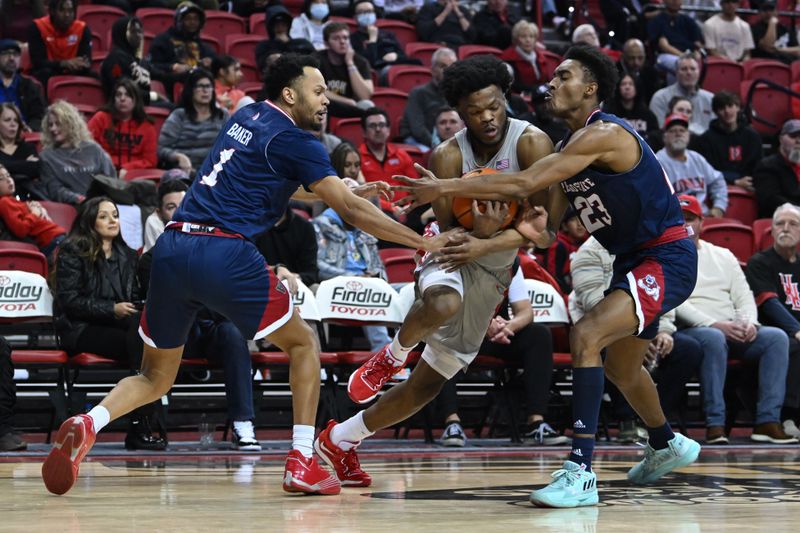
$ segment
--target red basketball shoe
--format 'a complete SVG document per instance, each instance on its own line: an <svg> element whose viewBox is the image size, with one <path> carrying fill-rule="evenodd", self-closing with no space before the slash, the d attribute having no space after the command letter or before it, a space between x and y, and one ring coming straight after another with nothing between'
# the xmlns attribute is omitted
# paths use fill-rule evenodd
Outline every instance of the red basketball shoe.
<svg viewBox="0 0 800 533"><path fill-rule="evenodd" d="M367 362L360 366L356 371L352 373L348 381L348 395L354 402L362 404L373 400L386 383L397 373L401 371L405 366L405 362L402 366L393 366L391 355L387 354L388 344L370 358Z"/></svg>
<svg viewBox="0 0 800 533"><path fill-rule="evenodd" d="M74 484L78 476L80 463L94 444L96 435L91 417L85 414L81 414L70 418L63 423L58 431L54 445L42 467L42 477L47 489L52 493L60 495L66 493Z"/></svg>
<svg viewBox="0 0 800 533"><path fill-rule="evenodd" d="M340 493L341 485L338 480L323 468L319 464L313 457L307 459L300 451L292 449L289 453L286 460L283 485L283 489L288 492L302 492L310 494L335 495Z"/></svg>
<svg viewBox="0 0 800 533"><path fill-rule="evenodd" d="M327 426L319 435L314 443L314 447L318 455L323 458L328 465L334 469L339 480L343 486L360 487L366 487L370 486L372 480L370 475L362 470L354 447L346 452L334 444L331 440L330 436L332 429L336 424L335 420L330 420Z"/></svg>

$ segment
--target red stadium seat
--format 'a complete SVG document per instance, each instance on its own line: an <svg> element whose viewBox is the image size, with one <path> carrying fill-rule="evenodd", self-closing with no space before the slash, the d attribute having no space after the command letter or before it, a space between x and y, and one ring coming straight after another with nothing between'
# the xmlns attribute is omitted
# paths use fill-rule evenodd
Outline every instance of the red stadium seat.
<svg viewBox="0 0 800 533"><path fill-rule="evenodd" d="M779 61L763 59L752 59L744 62L743 67L745 80L767 79L787 88L791 82L791 70L789 66Z"/></svg>
<svg viewBox="0 0 800 533"><path fill-rule="evenodd" d="M503 51L494 47L482 45L461 45L458 50L458 59L462 60L475 55L492 55L498 58L502 57Z"/></svg>
<svg viewBox="0 0 800 533"><path fill-rule="evenodd" d="M91 32L91 49L94 51L101 51L106 49L106 45L104 39L98 34L94 32Z"/></svg>
<svg viewBox="0 0 800 533"><path fill-rule="evenodd" d="M395 145L406 151L411 157L414 162L419 164L426 167L426 162L428 154L424 152L418 147L414 145L399 143Z"/></svg>
<svg viewBox="0 0 800 533"><path fill-rule="evenodd" d="M336 119L330 118L331 125L330 129L331 133L341 138L350 142L357 147L364 141L363 131L360 118L350 118Z"/></svg>
<svg viewBox="0 0 800 533"><path fill-rule="evenodd" d="M753 231L751 227L736 223L718 224L704 227L701 232L702 239L716 245L729 249L741 263L746 263L753 253Z"/></svg>
<svg viewBox="0 0 800 533"><path fill-rule="evenodd" d="M221 40L214 35L206 33L201 33L200 37L201 41L212 48L214 53L219 55L223 50Z"/></svg>
<svg viewBox="0 0 800 533"><path fill-rule="evenodd" d="M702 88L714 93L725 90L738 94L744 75L744 69L741 63L724 58L713 56L707 58L705 68Z"/></svg>
<svg viewBox="0 0 800 533"><path fill-rule="evenodd" d="M791 63L791 76L792 82L800 82L800 60L796 60Z"/></svg>
<svg viewBox="0 0 800 533"><path fill-rule="evenodd" d="M389 88L380 88L376 88L371 99L376 106L383 109L388 113L391 124L391 138L399 138L400 122L408 99L407 93Z"/></svg>
<svg viewBox="0 0 800 533"><path fill-rule="evenodd" d="M755 252L761 251L771 246L774 242L771 232L772 218L762 218L754 221L752 227L753 229Z"/></svg>
<svg viewBox="0 0 800 533"><path fill-rule="evenodd" d="M174 9L160 8L140 8L136 10L136 15L142 22L145 33L149 33L156 35L164 32L168 29L173 26L175 13Z"/></svg>
<svg viewBox="0 0 800 533"><path fill-rule="evenodd" d="M328 18L328 22L339 22L347 24L351 34L358 31L358 25L355 19L347 17L335 16L331 16Z"/></svg>
<svg viewBox="0 0 800 533"><path fill-rule="evenodd" d="M389 31L393 33L397 39L400 45L404 48L408 43L417 41L418 39L417 33L414 26L403 21L390 19L378 19L376 24L379 29Z"/></svg>
<svg viewBox="0 0 800 533"><path fill-rule="evenodd" d="M752 115L751 126L763 135L776 135L783 124L791 116L790 99L789 95L759 83L753 90L752 98L750 102ZM752 86L755 82L751 80L746 80L741 83L740 94L744 106L747 102L747 98ZM761 122L755 118L759 118L769 123Z"/></svg>
<svg viewBox="0 0 800 533"><path fill-rule="evenodd" d="M214 37L221 42L225 41L226 36L233 34L243 34L248 30L244 19L233 13L215 10L205 10L206 20L202 32Z"/></svg>
<svg viewBox="0 0 800 533"><path fill-rule="evenodd" d="M419 42L411 42L405 45L405 52L408 57L414 58L419 60L422 62L423 66L430 67L432 63L432 56L434 52L440 48L445 47L442 45L437 43Z"/></svg>
<svg viewBox="0 0 800 533"><path fill-rule="evenodd" d="M388 68L387 81L387 87L409 93L413 88L424 85L431 81L432 77L430 68L412 65L396 65Z"/></svg>
<svg viewBox="0 0 800 533"><path fill-rule="evenodd" d="M243 76L241 83L257 83L261 84L261 74L256 65L254 59L250 58L236 58L240 60L240 65Z"/></svg>
<svg viewBox="0 0 800 533"><path fill-rule="evenodd" d="M158 182L165 171L163 169L153 168L148 169L131 169L126 172L125 177L125 181L144 180L148 180Z"/></svg>
<svg viewBox="0 0 800 533"><path fill-rule="evenodd" d="M300 15L303 11L305 3L305 0L283 0L283 4L292 15L294 17Z"/></svg>
<svg viewBox="0 0 800 533"><path fill-rule="evenodd" d="M256 46L266 38L260 35L241 34L230 34L226 36L224 40L225 44L225 53L241 60L245 59L255 63L255 52Z"/></svg>
<svg viewBox="0 0 800 533"><path fill-rule="evenodd" d="M152 106L146 106L145 111L149 117L153 119L153 123L156 130L156 137L160 132L162 127L166 119L170 115L170 110L162 107Z"/></svg>
<svg viewBox="0 0 800 533"><path fill-rule="evenodd" d="M413 272L416 267L416 263L412 257L407 257L400 256L389 258L383 262L387 275L387 280L391 283L399 283L414 282L414 277Z"/></svg>
<svg viewBox="0 0 800 533"><path fill-rule="evenodd" d="M94 78L81 76L53 76L49 78L47 86L47 93L49 101L53 102L59 99L63 99L73 104L85 104L94 108L103 104L106 100L100 80Z"/></svg>
<svg viewBox="0 0 800 533"><path fill-rule="evenodd" d="M22 248L7 248L5 249L0 249L0 270L18 270L38 274L47 279L48 271L47 260L41 252Z"/></svg>
<svg viewBox="0 0 800 533"><path fill-rule="evenodd" d="M250 15L248 25L248 29L249 33L254 35L258 35L262 37L262 39L268 36L267 30L265 24L266 14L265 12L261 12Z"/></svg>
<svg viewBox="0 0 800 533"><path fill-rule="evenodd" d="M726 217L735 219L744 224L750 226L756 220L758 213L758 205L754 193L740 187L734 186L728 186L728 195L729 203L726 212Z"/></svg>
<svg viewBox="0 0 800 533"><path fill-rule="evenodd" d="M407 248L393 247L391 248L385 248L379 249L379 254L381 259L384 263L389 259L397 257L412 257L416 254L416 250L412 248Z"/></svg>
<svg viewBox="0 0 800 533"><path fill-rule="evenodd" d="M47 211L52 220L67 231L71 230L75 220L77 219L77 212L76 208L69 204L50 201L40 201L40 203Z"/></svg>
<svg viewBox="0 0 800 533"><path fill-rule="evenodd" d="M77 18L85 22L88 26L93 34L97 34L103 42L103 49L108 49L111 43L104 38L109 35L113 24L118 18L128 15L124 11L116 7L101 5L81 5L77 7Z"/></svg>
<svg viewBox="0 0 800 533"><path fill-rule="evenodd" d="M239 84L238 88L244 92L249 96L255 100L259 100L259 96L262 90L263 86L263 82L243 82Z"/></svg>
<svg viewBox="0 0 800 533"><path fill-rule="evenodd" d="M11 240L0 240L0 250L25 250L39 252L39 248L33 243Z"/></svg>
<svg viewBox="0 0 800 533"><path fill-rule="evenodd" d="M540 51L537 51L537 55L541 56L542 62L542 75L544 76L544 80L549 81L552 77L555 70L563 60L561 56L553 52L544 50Z"/></svg>

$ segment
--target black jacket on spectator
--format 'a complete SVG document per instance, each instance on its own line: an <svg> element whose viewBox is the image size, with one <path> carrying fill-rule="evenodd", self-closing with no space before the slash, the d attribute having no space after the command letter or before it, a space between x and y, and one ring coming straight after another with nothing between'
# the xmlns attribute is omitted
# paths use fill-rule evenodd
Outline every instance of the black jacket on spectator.
<svg viewBox="0 0 800 533"><path fill-rule="evenodd" d="M400 124L400 134L403 138L411 136L417 141L427 146L432 146L432 135L437 113L440 109L448 107L447 101L436 84L431 81L426 84L415 88L411 90Z"/></svg>
<svg viewBox="0 0 800 533"><path fill-rule="evenodd" d="M661 140L661 133L657 119L653 113L642 100L638 99L636 103L632 109L626 109L613 100L611 100L608 106L603 105L603 110L626 120L645 140L651 148L655 151L664 146ZM658 149L653 147L658 145Z"/></svg>
<svg viewBox="0 0 800 533"><path fill-rule="evenodd" d="M102 85L107 99L110 95L118 78L125 77L131 79L139 89L146 105L150 103L150 73L151 67L148 61L136 58L136 52L131 46L127 38L127 29L132 17L122 17L113 24L111 32L112 46L107 56L102 63L100 72Z"/></svg>
<svg viewBox="0 0 800 533"><path fill-rule="evenodd" d="M756 166L763 156L762 140L760 136L752 127L740 121L736 130L729 133L722 125L718 119L714 119L705 133L694 138L694 142L690 148L700 153L716 169L722 172L727 182L731 184L737 179L746 176L752 176Z"/></svg>
<svg viewBox="0 0 800 533"><path fill-rule="evenodd" d="M317 261L317 245L316 234L311 223L288 209L286 220L276 225L257 239L256 245L271 267L281 263L292 272L300 275L304 284L308 286L320 282Z"/></svg>
<svg viewBox="0 0 800 533"><path fill-rule="evenodd" d="M753 181L759 208L759 217L766 218L771 218L776 208L786 202L790 202L796 205L800 205L800 181L791 164L779 152L763 159L756 165L753 177Z"/></svg>
<svg viewBox="0 0 800 533"><path fill-rule="evenodd" d="M14 83L18 83L16 92L20 101L20 108L24 121L33 131L41 131L41 124L47 104L42 87L38 82L17 72Z"/></svg>
<svg viewBox="0 0 800 533"><path fill-rule="evenodd" d="M655 93L664 86L661 76L653 66L645 63L639 71L637 75L631 72L625 67L624 62L621 60L617 62L617 67L620 78L627 73L633 78L636 85L637 95L641 97L642 101L649 103Z"/></svg>
<svg viewBox="0 0 800 533"><path fill-rule="evenodd" d="M512 41L511 34L512 27L522 19L516 6L511 5L507 5L506 10L506 19L504 22L497 13L485 6L473 17L472 22L476 32L476 44L491 46L503 50L509 47Z"/></svg>
<svg viewBox="0 0 800 533"><path fill-rule="evenodd" d="M81 334L89 324L111 325L115 323L114 303L123 301L132 302L141 300L142 295L137 279L137 256L135 251L124 245L115 245L111 261L101 257L94 262L87 257L72 243L66 240L59 250L56 261L55 286L56 329L61 338L61 345L68 350L72 350Z"/></svg>
<svg viewBox="0 0 800 533"><path fill-rule="evenodd" d="M194 67L199 65L201 60L205 58L213 58L215 54L213 49L201 40L200 35L202 28L196 33L190 34L181 29L181 21L186 12L186 7L175 11L175 24L166 31L156 36L151 44L148 56L151 66L152 77L165 83L167 91L171 94L172 86L175 82L183 82L188 75L188 72L180 74L172 72L172 66L176 63L181 63ZM201 9L201 19L204 24L205 16Z"/></svg>
<svg viewBox="0 0 800 533"><path fill-rule="evenodd" d="M385 61L382 59L385 55L392 52L396 53L398 57L396 61L391 64L401 64L408 63L408 59L405 54L403 49L393 32L383 30L379 30L376 43L368 43L369 36L367 32L359 28L359 30L350 34L351 44L355 52L365 58L374 69L380 69L390 64Z"/></svg>
<svg viewBox="0 0 800 533"><path fill-rule="evenodd" d="M457 47L461 45L474 43L476 35L475 25L471 23L467 31L463 31L455 13L451 12L440 26L437 26L434 20L445 8L437 2L427 3L419 10L416 27L418 35L421 41L432 42L443 42L452 47ZM466 19L471 21L470 12L462 6L461 10Z"/></svg>

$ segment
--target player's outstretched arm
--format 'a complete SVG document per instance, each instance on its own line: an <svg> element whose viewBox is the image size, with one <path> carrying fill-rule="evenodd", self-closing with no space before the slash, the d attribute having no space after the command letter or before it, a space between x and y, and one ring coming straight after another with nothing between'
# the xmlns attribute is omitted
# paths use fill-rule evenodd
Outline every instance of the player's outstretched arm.
<svg viewBox="0 0 800 533"><path fill-rule="evenodd" d="M542 158L530 167L520 172L482 175L455 180L439 180L429 171L421 167L417 168L423 175L418 179L412 179L402 176L395 176L396 180L404 184L392 188L396 190L409 192L408 196L398 201L398 205L410 205L411 210L417 206L426 204L441 196L456 196L495 200L522 200L536 192L547 189L550 185L558 183L575 175L599 159L607 157L609 153L615 153L620 148L613 145L617 140L617 133L610 128L589 126L575 133L565 149Z"/></svg>
<svg viewBox="0 0 800 533"><path fill-rule="evenodd" d="M427 239L419 235L407 227L395 221L384 214L370 202L353 194L349 188L337 176L328 176L314 183L310 187L317 196L340 215L344 221L381 239L428 251L437 251L447 244L448 239L455 234L455 230L443 233L435 237Z"/></svg>

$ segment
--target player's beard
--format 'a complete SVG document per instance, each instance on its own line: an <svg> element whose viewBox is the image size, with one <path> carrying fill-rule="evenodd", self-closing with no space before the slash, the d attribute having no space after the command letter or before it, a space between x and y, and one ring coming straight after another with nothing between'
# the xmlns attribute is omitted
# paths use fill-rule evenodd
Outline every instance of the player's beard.
<svg viewBox="0 0 800 533"><path fill-rule="evenodd" d="M316 121L316 112L305 97L300 96L299 99L298 104L301 110L298 117L302 119L298 125L302 129L310 131L321 131L322 127L321 122Z"/></svg>

